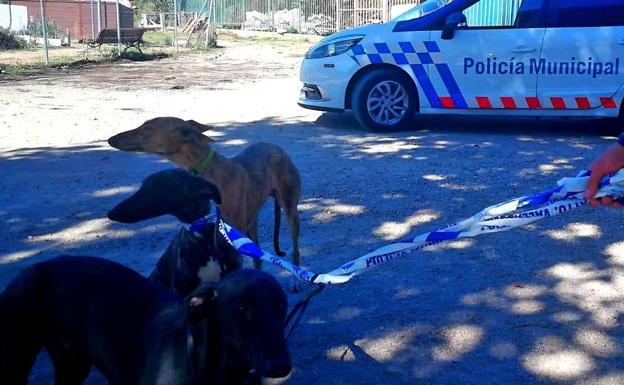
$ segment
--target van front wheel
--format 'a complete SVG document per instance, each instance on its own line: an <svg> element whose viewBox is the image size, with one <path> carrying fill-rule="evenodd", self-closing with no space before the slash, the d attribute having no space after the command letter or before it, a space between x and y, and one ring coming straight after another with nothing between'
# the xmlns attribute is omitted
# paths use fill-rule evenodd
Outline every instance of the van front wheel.
<svg viewBox="0 0 624 385"><path fill-rule="evenodd" d="M384 69L379 69L364 75L354 87L352 95L352 107L355 117L361 125L373 131L380 132L406 128L411 121L416 110L417 98L413 82L395 71Z"/></svg>

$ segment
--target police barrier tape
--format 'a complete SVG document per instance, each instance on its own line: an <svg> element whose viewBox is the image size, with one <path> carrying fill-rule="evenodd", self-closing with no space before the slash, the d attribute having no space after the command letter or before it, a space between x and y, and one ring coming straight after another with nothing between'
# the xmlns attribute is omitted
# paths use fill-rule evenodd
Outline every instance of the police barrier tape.
<svg viewBox="0 0 624 385"><path fill-rule="evenodd" d="M526 225L544 218L558 215L587 204L583 196L589 175L585 170L576 177L560 179L556 187L539 193L514 199L491 206L468 218L436 231L423 234L381 247L365 255L344 264L338 268L327 273L319 274L302 268L263 250L240 232L220 219L219 215L214 213L193 223L189 231L197 231L208 223L218 223L218 229L221 234L241 255L270 262L281 268L289 271L303 281L316 284L342 284L369 268L391 261L408 253L447 241L510 230L514 228ZM602 179L596 198L607 196L619 199L624 197L624 168L615 173Z"/></svg>

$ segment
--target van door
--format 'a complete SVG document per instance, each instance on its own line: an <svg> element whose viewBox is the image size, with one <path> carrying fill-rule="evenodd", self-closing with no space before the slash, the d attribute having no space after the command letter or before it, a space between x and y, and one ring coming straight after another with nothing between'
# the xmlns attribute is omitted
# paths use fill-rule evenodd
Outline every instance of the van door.
<svg viewBox="0 0 624 385"><path fill-rule="evenodd" d="M613 100L613 96L624 84L624 0L559 0L554 2L553 11L545 37L541 56L537 66L533 69L538 75L538 95L545 108L556 109L587 109L599 107L616 109L621 102Z"/></svg>
<svg viewBox="0 0 624 385"><path fill-rule="evenodd" d="M467 109L521 109L538 108L537 91L537 74L529 72L530 64L538 61L546 28L541 24L544 0L523 0L520 10L507 6L518 1L506 2L483 0L463 10L467 20L467 26L456 30L453 37L447 40L442 39L442 31L432 31L431 38L439 48L439 52L430 65L429 75L437 90L447 90L447 94L441 97L441 108Z"/></svg>

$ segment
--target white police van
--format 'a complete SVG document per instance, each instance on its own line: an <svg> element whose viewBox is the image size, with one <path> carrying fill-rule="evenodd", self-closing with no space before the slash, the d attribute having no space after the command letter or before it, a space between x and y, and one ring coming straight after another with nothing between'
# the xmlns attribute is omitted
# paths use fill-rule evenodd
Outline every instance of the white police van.
<svg viewBox="0 0 624 385"><path fill-rule="evenodd" d="M299 104L305 108L329 111L352 110L361 124L373 130L406 127L415 113L428 114L469 114L492 115L619 117L624 93L624 0L523 0L514 20L506 25L468 25L465 15L480 0L428 0L385 24L368 25L344 31L327 37L309 50L302 64L300 78L303 83Z"/></svg>

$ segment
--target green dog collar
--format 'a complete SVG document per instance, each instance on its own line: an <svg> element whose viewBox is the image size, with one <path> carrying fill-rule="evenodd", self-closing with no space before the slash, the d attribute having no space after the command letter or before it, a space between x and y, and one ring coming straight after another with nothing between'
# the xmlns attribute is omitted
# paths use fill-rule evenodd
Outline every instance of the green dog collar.
<svg viewBox="0 0 624 385"><path fill-rule="evenodd" d="M192 170L195 174L199 174L203 172L207 165L211 162L214 157L214 150L211 148L207 155L200 161L200 163L195 166Z"/></svg>

